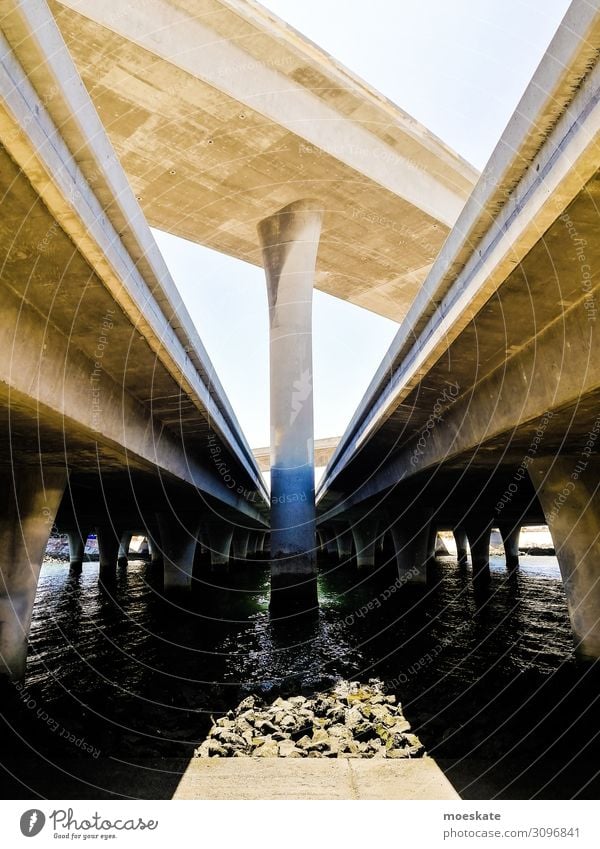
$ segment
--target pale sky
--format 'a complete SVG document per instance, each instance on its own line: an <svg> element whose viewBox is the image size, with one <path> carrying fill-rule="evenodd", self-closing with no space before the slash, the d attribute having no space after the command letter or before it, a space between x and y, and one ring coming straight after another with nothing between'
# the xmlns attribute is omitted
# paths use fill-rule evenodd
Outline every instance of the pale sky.
<svg viewBox="0 0 600 849"><path fill-rule="evenodd" d="M265 5L415 118L476 167L482 170L570 3L566 0L337 0L268 0ZM269 445L268 310L263 270L160 232L153 231L251 447ZM313 314L315 437L341 436L396 332L396 323L315 290Z"/></svg>

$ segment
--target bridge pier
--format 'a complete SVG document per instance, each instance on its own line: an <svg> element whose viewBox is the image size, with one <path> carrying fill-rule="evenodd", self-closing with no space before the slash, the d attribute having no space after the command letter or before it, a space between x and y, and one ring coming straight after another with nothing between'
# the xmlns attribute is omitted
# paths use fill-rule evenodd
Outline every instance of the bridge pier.
<svg viewBox="0 0 600 849"><path fill-rule="evenodd" d="M419 527L419 523L404 519L392 525L391 530L394 547L399 578L406 584L424 586L427 582L427 563L430 558L431 538L431 531L429 523Z"/></svg>
<svg viewBox="0 0 600 849"><path fill-rule="evenodd" d="M468 543L466 531L461 525L453 529L453 533L455 540L457 551L457 562L459 566L464 567L468 565Z"/></svg>
<svg viewBox="0 0 600 849"><path fill-rule="evenodd" d="M210 550L211 567L220 567L229 565L232 542L234 535L234 527L224 522L222 523L211 522L208 527L208 534Z"/></svg>
<svg viewBox="0 0 600 849"><path fill-rule="evenodd" d="M119 567L126 567L128 563L128 558L129 548L133 535L133 531L127 531L122 534L119 544L117 563Z"/></svg>
<svg viewBox="0 0 600 849"><path fill-rule="evenodd" d="M258 229L266 274L270 320L270 406L271 428L271 609L283 612L288 608L313 608L317 603L315 528L314 443L312 369L312 303L315 269L321 229L322 210L315 201L300 199L260 222Z"/></svg>
<svg viewBox="0 0 600 849"><path fill-rule="evenodd" d="M356 552L357 564L358 568L370 568L374 567L375 559L375 550L377 539L378 524L377 520L371 519L367 519L352 525L352 531Z"/></svg>
<svg viewBox="0 0 600 849"><path fill-rule="evenodd" d="M506 567L509 573L516 571L519 566L519 541L521 529L520 524L514 525L503 523L498 526L502 537L504 547Z"/></svg>
<svg viewBox="0 0 600 849"><path fill-rule="evenodd" d="M233 555L235 560L246 560L248 556L250 532L248 531L235 531L233 534L232 544L233 548Z"/></svg>
<svg viewBox="0 0 600 849"><path fill-rule="evenodd" d="M346 563L352 558L352 533L350 529L340 530L337 539L337 552L339 560Z"/></svg>
<svg viewBox="0 0 600 849"><path fill-rule="evenodd" d="M159 513L157 517L162 545L163 573L163 586L165 593L170 593L182 591L187 592L191 591L193 575L194 558L197 542L198 528L192 533L175 517Z"/></svg>
<svg viewBox="0 0 600 849"><path fill-rule="evenodd" d="M103 524L96 527L99 555L99 580L102 582L112 582L116 577L117 565L121 533L110 524Z"/></svg>
<svg viewBox="0 0 600 849"><path fill-rule="evenodd" d="M27 643L40 569L45 550L67 481L67 473L63 470L51 470L38 467L15 467L5 470L5 481L0 498L0 676L18 680L24 678L27 652Z"/></svg>
<svg viewBox="0 0 600 849"><path fill-rule="evenodd" d="M600 655L600 503L597 484L600 479L600 457L579 455L573 456L541 457L534 459L528 470L539 497L554 544L564 586L570 619L576 642L576 651L582 659L598 659Z"/></svg>
<svg viewBox="0 0 600 849"><path fill-rule="evenodd" d="M325 544L324 546L327 557L333 560L337 560L338 556L338 542L336 533L333 528L329 527L323 531Z"/></svg>
<svg viewBox="0 0 600 849"><path fill-rule="evenodd" d="M146 527L146 536L148 543L148 547L150 558L150 566L152 570L163 569L163 559L161 547L157 537L157 531L151 531Z"/></svg>
<svg viewBox="0 0 600 849"><path fill-rule="evenodd" d="M75 576L81 574L84 557L85 547L88 536L87 530L83 531L79 529L73 529L67 531L69 549L70 569L69 567L70 574Z"/></svg>
<svg viewBox="0 0 600 849"><path fill-rule="evenodd" d="M476 590L484 589L489 583L491 579L489 560L490 539L493 521L471 516L465 521L464 526L471 553L472 573L473 584Z"/></svg>

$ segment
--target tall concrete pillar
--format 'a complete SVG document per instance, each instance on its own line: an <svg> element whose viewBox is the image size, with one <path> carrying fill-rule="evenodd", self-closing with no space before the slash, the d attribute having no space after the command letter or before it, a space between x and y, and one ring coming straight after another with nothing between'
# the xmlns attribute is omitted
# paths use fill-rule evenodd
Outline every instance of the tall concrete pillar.
<svg viewBox="0 0 600 849"><path fill-rule="evenodd" d="M232 542L233 548L233 556L235 560L246 560L248 556L249 540L250 535L249 531L237 530L233 534L233 538Z"/></svg>
<svg viewBox="0 0 600 849"><path fill-rule="evenodd" d="M109 523L105 523L96 527L96 531L99 553L99 579L103 582L110 582L116 578L117 563L120 543L121 532Z"/></svg>
<svg viewBox="0 0 600 849"><path fill-rule="evenodd" d="M576 456L538 457L529 465L528 471L538 494L554 544L564 586L577 652L582 659L596 659L600 657L600 496L598 492L600 477L600 458L582 454Z"/></svg>
<svg viewBox="0 0 600 849"><path fill-rule="evenodd" d="M464 526L468 540L471 553L472 573L473 584L476 589L483 589L489 584L491 577L489 563L489 553L492 522L483 516L471 516L464 522Z"/></svg>
<svg viewBox="0 0 600 849"><path fill-rule="evenodd" d="M360 568L373 567L375 560L375 547L377 540L378 521L373 519L366 519L352 525L352 533L356 550L357 566Z"/></svg>
<svg viewBox="0 0 600 849"><path fill-rule="evenodd" d="M190 592L192 585L194 558L197 542L198 528L189 529L173 515L157 513L157 519L160 533L164 568L163 573L163 584L165 593L169 593L181 591Z"/></svg>
<svg viewBox="0 0 600 849"><path fill-rule="evenodd" d="M82 572L82 566L84 558L85 547L87 540L88 534L87 530L76 529L67 530L67 535L69 548L70 568L70 574L79 576Z"/></svg>
<svg viewBox="0 0 600 849"><path fill-rule="evenodd" d="M4 484L0 493L0 676L19 680L24 677L27 651L27 642L40 569L45 550L67 481L67 471L13 466L4 473Z"/></svg>
<svg viewBox="0 0 600 849"><path fill-rule="evenodd" d="M519 523L514 524L508 523L499 524L500 533L502 537L505 554L506 567L509 572L513 572L518 569L519 563L519 541L521 528Z"/></svg>
<svg viewBox="0 0 600 849"><path fill-rule="evenodd" d="M466 531L461 525L453 529L453 533L455 540L457 551L457 562L459 566L467 566L468 562L468 543Z"/></svg>
<svg viewBox="0 0 600 849"><path fill-rule="evenodd" d="M287 607L312 608L317 604L316 566L312 341L312 303L315 269L321 229L322 209L313 200L300 200L285 207L258 225L267 282L270 321L271 499L271 607L285 612Z"/></svg>
<svg viewBox="0 0 600 849"><path fill-rule="evenodd" d="M127 531L122 534L119 544L117 563L119 567L123 567L127 566L129 549L133 533L132 531Z"/></svg>
<svg viewBox="0 0 600 849"><path fill-rule="evenodd" d="M234 526L225 522L211 522L208 527L208 534L210 550L211 564L212 567L222 567L229 565L231 547L234 531Z"/></svg>
<svg viewBox="0 0 600 849"><path fill-rule="evenodd" d="M414 522L404 519L392 525L391 529L395 552L399 578L406 584L419 585L424 586L427 582L427 563L430 558L431 542L431 527L428 523L421 526L419 522Z"/></svg>

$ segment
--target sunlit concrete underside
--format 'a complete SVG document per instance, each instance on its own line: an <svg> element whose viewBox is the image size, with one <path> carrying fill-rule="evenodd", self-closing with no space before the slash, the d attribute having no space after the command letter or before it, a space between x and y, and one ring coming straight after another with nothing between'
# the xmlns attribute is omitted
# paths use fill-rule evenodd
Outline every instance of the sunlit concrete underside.
<svg viewBox="0 0 600 849"><path fill-rule="evenodd" d="M574 1L474 191L331 460L319 493L321 519L355 521L366 514L395 536L396 524L409 528L414 540L431 523L452 528L470 543L474 577L481 585L489 579L489 535L492 524L501 528L509 571L515 567L519 525L548 521L561 568L578 653L585 658L600 656L600 599L597 552L600 517L597 498L600 379L600 295L598 221L600 186L600 7L596 4Z"/></svg>
<svg viewBox="0 0 600 849"><path fill-rule="evenodd" d="M133 530L143 528L155 542L160 536L164 557L164 589L191 589L193 561L200 530L216 519L241 524L243 530L264 528L269 520L263 479L195 329L163 261L47 7L30 1L3 4L0 67L0 191L3 212L0 227L0 469L3 480L0 546L0 677L23 678L29 627L41 561L53 525L70 534L72 561L80 566L82 545L89 532L97 533L100 557L100 580L106 584L116 576L120 542ZM227 467L228 482L218 469ZM57 125L71 128L63 136Z"/></svg>
<svg viewBox="0 0 600 849"><path fill-rule="evenodd" d="M181 779L173 799L299 799L349 800L353 799L406 800L459 800L459 796L434 760L427 758L391 762L371 759L269 759L265 760L237 758L231 759L192 759Z"/></svg>
<svg viewBox="0 0 600 849"><path fill-rule="evenodd" d="M326 212L317 263L316 288L396 320L403 317L472 189L477 173L431 133L292 29L259 6L237 0L150 0L137 4L122 4L120 0L63 2L51 1L50 6L150 225L255 264L262 264L256 224L301 197L315 198Z"/></svg>

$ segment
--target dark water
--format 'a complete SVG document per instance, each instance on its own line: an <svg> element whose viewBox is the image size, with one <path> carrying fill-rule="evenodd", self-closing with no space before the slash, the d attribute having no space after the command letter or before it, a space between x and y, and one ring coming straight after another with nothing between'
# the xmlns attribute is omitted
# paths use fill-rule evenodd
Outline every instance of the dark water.
<svg viewBox="0 0 600 849"><path fill-rule="evenodd" d="M593 668L582 669L575 659L564 594L555 558L524 556L516 579L508 579L501 559L492 560L492 582L488 596L475 600L469 570L459 568L450 557L436 560L426 595L394 586L395 571L381 567L374 577L324 562L320 579L321 608L316 619L284 625L271 623L268 613L268 574L265 564L241 566L212 578L221 588L199 587L190 610L163 600L146 564L131 562L110 591L98 585L97 563L85 564L81 578L70 578L67 566L48 564L42 569L32 625L27 690L20 694L21 708L39 734L51 752L64 752L68 733L81 742L71 744L72 756L93 757L84 750L131 763L147 757L188 757L207 732L212 716L225 712L250 691L269 697L321 689L339 678L358 679L381 678L398 699L432 755L455 762L455 779L467 787L471 784L461 765L476 759L504 764L518 757L536 764L564 762L566 751L591 753L597 710L597 676Z"/></svg>

